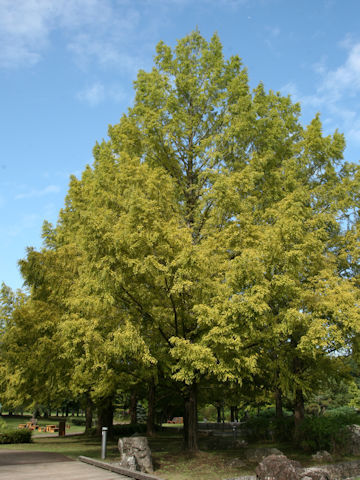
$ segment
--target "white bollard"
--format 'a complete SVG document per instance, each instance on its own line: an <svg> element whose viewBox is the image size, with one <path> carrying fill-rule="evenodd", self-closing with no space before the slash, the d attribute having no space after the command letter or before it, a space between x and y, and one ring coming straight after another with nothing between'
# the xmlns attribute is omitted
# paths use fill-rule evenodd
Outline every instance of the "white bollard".
<svg viewBox="0 0 360 480"><path fill-rule="evenodd" d="M101 454L101 458L104 459L106 458L106 450L107 434L108 428L106 427L102 427L102 439Z"/></svg>

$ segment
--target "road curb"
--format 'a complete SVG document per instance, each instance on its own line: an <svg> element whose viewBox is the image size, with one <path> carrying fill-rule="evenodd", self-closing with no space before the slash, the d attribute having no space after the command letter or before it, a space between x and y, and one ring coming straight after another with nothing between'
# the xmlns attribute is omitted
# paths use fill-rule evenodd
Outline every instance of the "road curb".
<svg viewBox="0 0 360 480"><path fill-rule="evenodd" d="M89 457L79 456L79 460L85 463L117 473L139 480L164 480L159 477L144 473L127 469L119 466L112 465L108 463L93 459Z"/></svg>

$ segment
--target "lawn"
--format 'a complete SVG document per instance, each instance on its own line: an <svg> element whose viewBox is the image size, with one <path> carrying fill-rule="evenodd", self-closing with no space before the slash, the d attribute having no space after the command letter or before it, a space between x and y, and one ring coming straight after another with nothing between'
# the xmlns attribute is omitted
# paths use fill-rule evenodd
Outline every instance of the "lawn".
<svg viewBox="0 0 360 480"><path fill-rule="evenodd" d="M205 451L205 438L200 438L200 451L195 455L190 455L182 451L182 437L180 432L172 428L168 428L161 432L157 433L155 437L149 439L156 475L165 480L211 480L228 479L244 475L253 475L256 465L247 461L244 450L240 447L234 449ZM100 459L101 453L101 439L97 437L88 437L82 435L59 437L43 437L39 434L33 437L33 443L29 444L0 445L0 449L8 449L34 451L44 451L61 453L75 459L80 455ZM276 446L290 458L299 460L303 466L309 466L313 464L309 455L305 455L293 449L288 445L255 444L250 447L266 446L271 447ZM116 441L109 440L106 461L113 462L120 460ZM17 426L18 420L14 423L12 418L11 422Z"/></svg>
<svg viewBox="0 0 360 480"><path fill-rule="evenodd" d="M5 415L0 417L3 420L12 428L17 429L19 424L24 424L30 421L31 416L9 416ZM65 419L67 425L70 425L70 429L66 429L66 433L84 433L84 426L73 425L72 420L77 419L77 417L69 417ZM36 423L40 426L44 426L54 424L58 425L60 417L51 417L46 419L42 418L39 418ZM40 433L34 430L34 436L40 436L45 433Z"/></svg>
<svg viewBox="0 0 360 480"><path fill-rule="evenodd" d="M240 456L238 451L227 451L201 452L191 456L181 451L182 436L175 432L162 432L154 438L148 439L152 452L156 475L166 480L186 480L190 478L196 480L217 480L221 478L229 478L239 475L239 468L229 467L228 465L231 460ZM45 437L35 436L31 444L0 445L0 449L8 449L32 451L45 451L61 453L70 457L75 458L82 455L97 459L101 458L101 438L80 436L56 437ZM107 461L113 462L119 459L119 454L116 441L108 441ZM242 469L241 474L253 473L255 469L251 468Z"/></svg>

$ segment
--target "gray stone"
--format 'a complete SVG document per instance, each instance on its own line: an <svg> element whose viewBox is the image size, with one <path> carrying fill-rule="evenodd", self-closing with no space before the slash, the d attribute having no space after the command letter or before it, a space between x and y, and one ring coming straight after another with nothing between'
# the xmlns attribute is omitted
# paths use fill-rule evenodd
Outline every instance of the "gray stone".
<svg viewBox="0 0 360 480"><path fill-rule="evenodd" d="M310 467L312 468L306 468L301 471L299 478L301 480L309 480L307 479L316 480L332 480L332 477L330 473L324 468L314 467Z"/></svg>
<svg viewBox="0 0 360 480"><path fill-rule="evenodd" d="M120 461L120 465L134 471L140 471L146 473L153 473L153 468L151 452L146 437L136 436L138 437L128 437L120 438L118 442L118 446L121 458Z"/></svg>
<svg viewBox="0 0 360 480"><path fill-rule="evenodd" d="M335 464L322 465L318 467L302 468L299 463L288 459L282 455L280 456L272 455L263 460L256 469L257 476L257 480L342 480L359 478L360 472L360 461L343 462Z"/></svg>
<svg viewBox="0 0 360 480"><path fill-rule="evenodd" d="M317 462L322 463L329 463L333 462L333 458L331 454L328 452L324 450L325 451L319 451L312 455L312 459Z"/></svg>
<svg viewBox="0 0 360 480"><path fill-rule="evenodd" d="M297 461L290 460L284 455L270 455L265 458L260 463L256 468L256 473L258 480L299 480L299 475L300 465Z"/></svg>
<svg viewBox="0 0 360 480"><path fill-rule="evenodd" d="M354 461L346 462L342 462L334 464L321 466L324 468L330 473L331 478L335 480L339 479L354 478L358 478L360 474L360 463L359 459Z"/></svg>
<svg viewBox="0 0 360 480"><path fill-rule="evenodd" d="M270 455L283 455L283 453L279 450L275 448L270 448L264 447L262 448L257 448L247 449L245 453L246 459L250 462L257 463L261 461L266 457Z"/></svg>

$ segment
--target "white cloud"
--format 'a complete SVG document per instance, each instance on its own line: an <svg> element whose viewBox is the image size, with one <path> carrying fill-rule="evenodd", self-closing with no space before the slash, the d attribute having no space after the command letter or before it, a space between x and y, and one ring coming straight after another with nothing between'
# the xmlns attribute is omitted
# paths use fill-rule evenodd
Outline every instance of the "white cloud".
<svg viewBox="0 0 360 480"><path fill-rule="evenodd" d="M92 107L94 107L106 100L110 100L113 102L120 103L128 98L123 88L118 85L113 85L105 88L103 84L99 82L97 82L92 85L88 86L81 91L77 95L77 99L82 102L86 103Z"/></svg>
<svg viewBox="0 0 360 480"><path fill-rule="evenodd" d="M78 66L84 69L88 67L89 64L93 62L105 68L119 67L124 71L133 75L138 71L141 60L138 55L129 53L123 50L118 45L122 43L120 38L117 39L110 35L106 41L100 34L97 38L89 33L82 32L74 36L68 44L68 48L74 55Z"/></svg>
<svg viewBox="0 0 360 480"><path fill-rule="evenodd" d="M116 68L120 74L123 70L134 75L140 68L146 68L145 60L153 54L153 40L158 39L164 22L168 21L169 10L176 7L181 11L193 5L193 0L44 0L0 0L0 67L30 66L39 62L53 41L54 33L64 37L66 46L80 68L86 68L94 62L104 68ZM249 0L199 0L198 5L222 8L235 9L249 3ZM156 21L151 15L156 8ZM277 35L276 27L271 34Z"/></svg>
<svg viewBox="0 0 360 480"><path fill-rule="evenodd" d="M90 30L95 36L99 33L111 33L115 18L112 0L0 0L0 41L1 45L0 56L0 67L9 67L35 64L39 61L50 41L51 32L63 29L66 34L71 36L80 29ZM121 23L122 31L126 30L127 22L130 27L134 25L133 8L129 10Z"/></svg>
<svg viewBox="0 0 360 480"><path fill-rule="evenodd" d="M89 104L89 105L93 107L96 106L104 100L105 96L104 87L101 83L98 82L86 88L82 91L78 93L77 97L79 100Z"/></svg>
<svg viewBox="0 0 360 480"><path fill-rule="evenodd" d="M55 194L60 192L60 187L55 185L48 185L48 186L40 190L38 189L34 189L28 192L24 193L20 193L15 196L16 201L17 200L31 198L42 197L51 194Z"/></svg>
<svg viewBox="0 0 360 480"><path fill-rule="evenodd" d="M360 90L360 43L352 45L345 63L334 71L326 72L323 84L319 91L330 92L337 97L342 96L345 90L349 93L354 93Z"/></svg>
<svg viewBox="0 0 360 480"><path fill-rule="evenodd" d="M301 94L295 83L290 82L282 87L281 91L292 96L293 100L300 102L303 108L308 106L313 110L321 111L324 123L331 129L338 128L345 133L346 137L349 141L359 143L360 139L360 116L359 112L360 100L360 43L354 43L348 35L341 44L347 51L347 55L345 61L335 69L331 70L326 67L326 59L322 58L320 62L314 65L314 70L319 76L320 80L317 87L313 93L309 95Z"/></svg>
<svg viewBox="0 0 360 480"><path fill-rule="evenodd" d="M40 59L39 52L46 46L49 28L48 23L51 7L50 2L30 0L19 0L15 2L12 0L0 0L0 39L2 46L0 53L0 65L6 67L25 63L32 64L36 63Z"/></svg>

